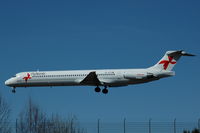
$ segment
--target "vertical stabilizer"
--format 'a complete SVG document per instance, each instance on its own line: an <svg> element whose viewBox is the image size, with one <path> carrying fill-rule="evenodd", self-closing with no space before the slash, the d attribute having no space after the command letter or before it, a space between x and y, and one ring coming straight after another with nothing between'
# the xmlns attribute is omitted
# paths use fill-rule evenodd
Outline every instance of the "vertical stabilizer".
<svg viewBox="0 0 200 133"><path fill-rule="evenodd" d="M156 64L152 67L151 68L159 70L162 70L171 71L176 64L178 60L179 60L181 56L195 56L191 54L189 54L187 53L181 50L182 51L167 51L161 60Z"/></svg>

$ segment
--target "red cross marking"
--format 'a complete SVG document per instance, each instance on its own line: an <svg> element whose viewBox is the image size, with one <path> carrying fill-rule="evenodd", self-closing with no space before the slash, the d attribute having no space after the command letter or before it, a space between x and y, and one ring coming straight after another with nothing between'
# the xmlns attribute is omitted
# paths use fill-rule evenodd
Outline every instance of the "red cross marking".
<svg viewBox="0 0 200 133"><path fill-rule="evenodd" d="M163 64L164 70L166 70L168 68L169 64L176 64L176 61L172 61L173 59L173 57L169 56L168 57L169 60L163 60L159 62L159 64Z"/></svg>
<svg viewBox="0 0 200 133"><path fill-rule="evenodd" d="M27 83L28 79L31 79L30 73L28 73L26 74L28 75L23 78Z"/></svg>

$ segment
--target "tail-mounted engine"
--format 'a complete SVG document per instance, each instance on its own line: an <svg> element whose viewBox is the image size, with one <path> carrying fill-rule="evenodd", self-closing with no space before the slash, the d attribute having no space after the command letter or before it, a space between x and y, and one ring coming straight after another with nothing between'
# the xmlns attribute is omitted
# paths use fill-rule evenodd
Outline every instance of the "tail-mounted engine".
<svg viewBox="0 0 200 133"><path fill-rule="evenodd" d="M154 73L140 73L136 74L132 73L134 74L130 73L126 73L125 75L124 73L124 78L129 79L150 79L156 77L152 74Z"/></svg>

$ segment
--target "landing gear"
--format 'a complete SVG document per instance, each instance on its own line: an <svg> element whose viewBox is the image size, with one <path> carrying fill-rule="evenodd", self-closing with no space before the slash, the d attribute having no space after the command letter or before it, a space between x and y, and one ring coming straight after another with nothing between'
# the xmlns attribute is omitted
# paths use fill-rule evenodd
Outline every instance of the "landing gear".
<svg viewBox="0 0 200 133"><path fill-rule="evenodd" d="M17 87L13 87L12 92L12 93L16 93L16 89L15 88Z"/></svg>
<svg viewBox="0 0 200 133"><path fill-rule="evenodd" d="M105 86L105 87L102 91L102 93L107 94L108 92L107 86ZM98 86L95 88L95 92L101 92L101 90L99 86Z"/></svg>
<svg viewBox="0 0 200 133"><path fill-rule="evenodd" d="M95 92L100 92L101 90L98 86L95 88Z"/></svg>
<svg viewBox="0 0 200 133"><path fill-rule="evenodd" d="M107 94L108 92L107 86L105 86L105 87L102 91L102 93Z"/></svg>

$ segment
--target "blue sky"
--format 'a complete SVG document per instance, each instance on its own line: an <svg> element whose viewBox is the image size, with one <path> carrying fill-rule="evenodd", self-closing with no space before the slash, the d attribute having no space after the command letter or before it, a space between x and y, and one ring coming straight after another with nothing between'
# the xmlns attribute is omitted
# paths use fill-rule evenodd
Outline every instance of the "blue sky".
<svg viewBox="0 0 200 133"><path fill-rule="evenodd" d="M40 0L30 1L0 1L0 59L1 63L0 76L0 90L3 95L11 106L12 110L12 118L15 119L19 113L25 106L30 95L34 102L40 105L43 111L47 112L48 114L57 113L64 117L73 114L82 122L95 121L99 118L104 121L120 121L125 117L130 121L145 121L151 118L155 120L162 120L166 121L176 119L182 121L194 121L200 118L199 94L200 94L199 76L200 72L200 61L199 56L193 58L187 57L182 58L175 67L176 76L150 83L118 88L109 88L109 95L98 94L94 92L94 87L57 87L17 88L17 94L12 94L9 87L4 86L4 81L20 71L51 70L97 69L118 68L143 68L148 67L156 63L164 54L168 50L184 50L199 55L200 48L200 1L196 0L192 1L175 1L171 0L167 1L161 1L157 0L151 1L146 0L136 1L105 0L97 1L92 0L58 1L51 0L45 1Z"/></svg>

